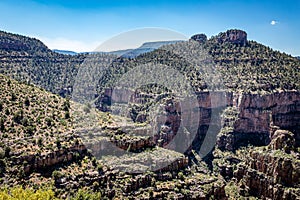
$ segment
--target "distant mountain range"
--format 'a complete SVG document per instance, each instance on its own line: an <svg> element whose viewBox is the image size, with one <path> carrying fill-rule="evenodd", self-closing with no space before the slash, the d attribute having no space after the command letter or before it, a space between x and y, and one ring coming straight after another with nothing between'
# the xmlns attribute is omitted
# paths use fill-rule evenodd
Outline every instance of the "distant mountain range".
<svg viewBox="0 0 300 200"><path fill-rule="evenodd" d="M119 56L130 58L133 58L145 53L147 53L155 50L163 46L164 45L174 44L178 42L180 42L183 40L177 40L173 41L165 41L149 42L143 43L140 47L136 49L133 49L121 50L109 52L115 54Z"/></svg>
<svg viewBox="0 0 300 200"><path fill-rule="evenodd" d="M67 50L63 50L53 49L52 51L56 52L57 53L68 55L75 55L79 53L76 52Z"/></svg>
<svg viewBox="0 0 300 200"><path fill-rule="evenodd" d="M172 41L166 41L148 42L144 43L139 47L135 49L131 49L119 50L115 51L107 52L108 53L128 58L133 58L145 53L147 53L155 50L163 46L164 45L174 44L178 42L182 42L182 40L176 40ZM73 51L53 49L54 52L66 55L73 55L85 53L91 54L97 52L82 52L78 53Z"/></svg>

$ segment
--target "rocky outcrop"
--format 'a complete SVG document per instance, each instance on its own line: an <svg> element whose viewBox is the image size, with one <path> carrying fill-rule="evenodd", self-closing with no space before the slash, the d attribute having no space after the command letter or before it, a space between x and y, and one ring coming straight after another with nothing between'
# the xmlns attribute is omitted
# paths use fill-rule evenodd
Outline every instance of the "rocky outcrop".
<svg viewBox="0 0 300 200"><path fill-rule="evenodd" d="M243 168L239 168L237 173L238 173L244 177L242 180L246 183L240 187L246 189L241 189L240 192L242 195L248 193L249 195L258 197L263 199L267 199L267 198L276 200L291 199L296 199L298 198L300 194L298 189L296 188L287 188L284 186L275 182L274 181L272 177L265 176L265 175L255 170L250 169L246 170Z"/></svg>
<svg viewBox="0 0 300 200"><path fill-rule="evenodd" d="M196 41L202 44L206 42L207 40L207 36L204 34L195 34L197 35L193 35L191 38L191 39Z"/></svg>
<svg viewBox="0 0 300 200"><path fill-rule="evenodd" d="M230 94L228 105L235 107L238 111L238 116L232 124L224 131L219 134L217 146L223 150L226 143L227 147L226 150L233 150L242 145L251 144L257 146L269 145L272 136L277 129L276 127L292 131L294 134L294 138L296 146L299 146L300 142L300 101L300 93L296 91L290 91L288 92L279 92L265 95L253 94ZM232 116L223 116L223 121L229 120L225 118L232 118Z"/></svg>
<svg viewBox="0 0 300 200"><path fill-rule="evenodd" d="M217 41L220 43L228 42L231 43L238 44L244 46L247 44L247 33L245 31L239 30L229 30L224 33L220 33L217 37Z"/></svg>
<svg viewBox="0 0 300 200"><path fill-rule="evenodd" d="M139 152L145 149L149 148L153 148L155 145L152 138L150 137L146 137L148 138L125 138L121 140L115 139L117 138L112 138L111 141L113 144L122 149L127 151L134 152Z"/></svg>
<svg viewBox="0 0 300 200"><path fill-rule="evenodd" d="M294 134L286 130L279 130L275 131L274 135L272 135L272 140L270 144L271 149L276 150L282 150L286 152L286 153L290 153L292 149L293 150L294 150L295 142Z"/></svg>
<svg viewBox="0 0 300 200"><path fill-rule="evenodd" d="M225 97L219 92L203 92L197 93L198 101L195 105L190 106L198 110L200 114L196 117L197 112L186 112L181 104L175 100L167 100L161 105L165 115L157 120L162 125L159 133L156 137L158 145L162 139L162 147L172 144L172 140L182 124L182 120L185 119L192 125L197 126L197 134L192 146L196 148L201 145L210 126L218 128L222 128L217 141L217 147L222 150L235 151L238 147L250 144L257 146L262 146L269 145L267 148L259 147L250 152L249 157L239 159L226 156L226 162L222 163L223 157L219 158L218 168L220 173L226 181L235 180L239 188L240 195L244 196L251 195L259 198L282 199L296 199L299 195L299 176L300 172L299 159L299 155L293 153L294 146L299 146L300 108L300 95L298 91L283 91L264 95L256 94L226 93ZM165 189L154 189L154 196L158 198L166 198L171 195L177 198L202 199L206 199L208 194L194 188L188 195L175 193L173 189L163 188ZM141 104L148 99L154 98L150 95L137 96L129 97L133 102ZM222 120L212 120L214 110L221 110L228 106L223 113ZM173 165L167 165L165 172L178 170L177 163ZM171 180L170 176L165 175L160 177L163 181L167 181ZM137 187L134 185L128 185L127 192ZM224 187L218 187L218 194L223 194ZM177 145L184 144L187 138L183 138ZM210 190L209 195L218 195L212 190ZM217 198L225 198L224 194ZM282 128L287 130L280 130Z"/></svg>
<svg viewBox="0 0 300 200"><path fill-rule="evenodd" d="M36 170L39 170L48 168L64 162L68 162L73 160L77 158L78 159L83 156L87 154L87 150L85 146L83 145L76 145L69 148L57 150L43 155L36 154L28 155L17 157L15 158L14 162L21 164L23 164L25 173L29 173Z"/></svg>
<svg viewBox="0 0 300 200"><path fill-rule="evenodd" d="M249 158L245 160L245 162L238 165L238 169L234 172L234 176L239 181L243 182L248 189L248 193L251 195L262 198L279 199L296 199L300 194L299 186L300 180L300 168L299 155L285 152L287 143L289 146L289 150L294 148L293 143L293 138L290 132L282 130L275 131L275 133L269 146L262 148L258 148L251 151ZM284 142L281 145L280 142Z"/></svg>
<svg viewBox="0 0 300 200"><path fill-rule="evenodd" d="M269 145L271 137L277 127L292 131L294 135L296 146L300 146L300 93L297 91L283 91L264 95L256 94L248 94L228 92L225 94L221 92L201 92L197 93L198 103L187 108L183 108L179 100L166 99L161 109L165 115L156 119L160 128L157 135L153 134L155 143L165 147L176 136L177 132L184 122L186 126L195 128L196 135L192 137L199 141L194 141L194 146L200 146L209 128L214 126L216 129L221 129L221 125L228 123L224 117L222 122L216 119L212 120L213 113L220 112L227 106L236 108L237 112L237 116L234 122L230 122L230 126L226 126L221 132L222 136L218 138L217 144L219 147L227 145L226 150L233 150L241 146L251 144L256 146ZM117 89L113 94L114 101L119 102L129 101L141 105L147 102L153 101L156 97L150 94L138 94L131 92L121 92ZM106 99L111 99L112 91L106 90ZM183 141L190 139L188 137L180 142L187 143ZM144 116L145 121L148 116ZM125 97L122 93L126 93Z"/></svg>
<svg viewBox="0 0 300 200"><path fill-rule="evenodd" d="M147 187L151 185L152 179L151 175L147 174L142 174L144 175L139 175L134 178L130 178L124 185L122 189L124 193L129 193L133 191L135 191L142 187Z"/></svg>

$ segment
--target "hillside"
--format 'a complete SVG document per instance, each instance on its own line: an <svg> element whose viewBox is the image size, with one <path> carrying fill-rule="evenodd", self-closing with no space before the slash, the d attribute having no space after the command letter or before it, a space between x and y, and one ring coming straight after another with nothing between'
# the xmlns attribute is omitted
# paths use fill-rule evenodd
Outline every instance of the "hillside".
<svg viewBox="0 0 300 200"><path fill-rule="evenodd" d="M249 92L260 92L267 91L272 92L280 90L293 90L291 89L299 90L300 88L299 82L300 72L300 62L296 58L281 52L272 50L271 48L258 43L254 41L248 41L243 45L232 43L233 42L216 43L216 38L221 37L222 33L207 41L205 45L217 65L221 67L217 68L222 72L225 84L231 90Z"/></svg>
<svg viewBox="0 0 300 200"><path fill-rule="evenodd" d="M48 150L55 149L55 141L58 136L64 135L67 137L72 134L72 128L69 108L70 110L70 103L68 99L63 99L55 95L29 85L19 84L14 80L12 80L0 74L1 78L1 100L0 104L1 110L1 140L17 155L27 154L31 151L36 151L38 150L45 151L46 146ZM28 147L25 149L17 148L20 143Z"/></svg>
<svg viewBox="0 0 300 200"><path fill-rule="evenodd" d="M134 67L145 63L149 63L153 62L173 67L184 74L194 87L194 90L199 91L211 90L213 88L216 90L224 89L230 91L245 93L270 93L283 90L299 90L300 64L299 60L287 54L275 51L268 47L253 41L243 41L243 45L230 41L220 42L219 38L226 33L220 33L219 35L211 38L203 43L195 42L191 40L187 42L180 42L163 47L155 51L141 55L134 59L129 60L123 59L119 62L115 61L112 65L113 67L106 72L108 75L103 77L110 80L102 81L104 85L115 82L117 80L112 80L112 75L116 77L120 77ZM193 64L187 59L183 59L184 52L193 51L199 53L201 48L203 56L207 56L208 61L199 59L201 67L198 69L192 66ZM220 73L220 77L215 76L209 77L202 68L207 67L205 62L209 65L207 70L211 70L210 72L216 71ZM223 80L221 82L217 78Z"/></svg>
<svg viewBox="0 0 300 200"><path fill-rule="evenodd" d="M23 184L28 187L49 182L49 175L51 178L51 172L48 167L52 167L60 165L73 159L75 154L78 154L77 159L81 159L85 151L81 144L80 139L74 132L70 112L70 103L68 99L63 99L56 95L49 93L44 90L25 84L21 84L0 74L1 90L1 99L0 103L1 121L1 145L0 149L1 155L1 184L10 187L16 184ZM43 175L39 182L33 181L42 174Z"/></svg>
<svg viewBox="0 0 300 200"><path fill-rule="evenodd" d="M135 174L125 173L119 168L121 163L126 164L127 168L136 167L126 156L120 157L103 156L96 159L90 152L96 149L88 149L82 143L86 134L79 136L76 127L81 131L90 129L78 127L77 117L89 118L91 111L83 111L84 107L38 88L27 84L23 84L0 74L1 90L2 94L0 107L1 115L1 126L0 169L0 197L9 196L21 197L21 195L35 195L35 190L38 195L56 197L64 199L68 197L79 199L83 197L91 199L99 199L100 195L105 198L120 197L118 198L132 197L133 193L139 186L139 182L143 182L144 188L133 195L146 198L150 194L158 197L177 196L176 192L169 194L165 193L171 188L176 187L183 188L183 185L178 185L176 177L181 177L181 181L186 179L186 188L193 193L185 195L205 196L214 194L218 195L218 190L222 191L221 195L225 195L223 190L224 184L217 176L204 174L201 170L207 171L205 164L201 168L190 171L187 167L187 160L182 154L179 162L175 162L170 166L156 172L147 172ZM117 145L139 139L139 137L127 135L120 137L118 119L103 113L95 113L99 116L98 127L106 127L102 133L101 139L95 140L96 144L109 141L118 141ZM165 157L171 158L176 153L166 149L149 147L144 144L137 146L136 150L142 149L146 153L138 154L136 159L153 155L156 165L160 165L167 161ZM195 175L201 177L201 182L189 183ZM160 188L153 195L153 186ZM4 187L8 188L12 191L10 195ZM201 183L201 188L194 187ZM161 181L167 181L165 186ZM20 187L27 188L23 191ZM132 143L132 149L136 148ZM96 151L101 154L101 150ZM221 185L216 187L215 184Z"/></svg>
<svg viewBox="0 0 300 200"><path fill-rule="evenodd" d="M216 69L222 74L222 82L227 90L243 92L269 92L281 90L290 90L294 89L299 90L299 60L284 53L279 52L254 41L243 41L245 45L228 41L221 42L220 38L225 32L206 40L202 45L204 49L212 59ZM97 59L97 55L78 54L73 56L60 54L53 52L46 47L38 40L5 32L1 32L0 47L0 72L21 81L32 83L54 93L64 96L71 93L80 65L87 65L84 60ZM162 47L157 51L146 53L134 59L129 59L125 58L114 61L111 65L116 65L120 68L129 69L137 63L144 63L159 55L160 59L159 63L166 64L166 60L171 59L174 55L167 55L173 52ZM168 63L175 65L180 70L184 70L187 63L177 56L177 60ZM185 48L191 44L191 42L182 42L172 45L176 48ZM203 88L201 90L205 89L205 84L195 89ZM185 70L185 73L192 75L193 73ZM12 48L8 47L15 46Z"/></svg>
<svg viewBox="0 0 300 200"><path fill-rule="evenodd" d="M17 51L26 52L30 54L36 54L44 52L46 53L50 53L52 51L48 49L46 45L45 45L40 41L34 38L30 38L22 35L7 33L9 32L0 31L0 38L1 50L10 52Z"/></svg>
<svg viewBox="0 0 300 200"><path fill-rule="evenodd" d="M73 77L77 74L78 67L85 57L82 55L77 55L73 56L56 53L47 48L42 42L36 39L0 31L0 61L1 65L0 69L0 73L8 75L13 78L20 81L36 85L54 93L63 95L69 93L74 83Z"/></svg>

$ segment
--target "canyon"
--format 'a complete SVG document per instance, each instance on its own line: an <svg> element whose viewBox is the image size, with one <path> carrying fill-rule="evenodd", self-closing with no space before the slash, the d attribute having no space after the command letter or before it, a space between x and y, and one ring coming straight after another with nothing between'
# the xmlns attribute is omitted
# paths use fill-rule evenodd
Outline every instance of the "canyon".
<svg viewBox="0 0 300 200"><path fill-rule="evenodd" d="M18 35L0 32L0 72L8 77L1 79L5 96L1 100L1 138L5 143L1 148L1 159L0 166L1 184L12 186L18 183L35 185L41 180L50 185L52 180L61 198L67 198L71 191L84 187L99 191L106 197L151 199L158 198L193 199L254 197L264 199L296 199L300 197L299 161L300 131L299 60L271 49L255 42L247 40L247 33L241 30L230 30L208 39L205 34L196 34L188 41L168 44L171 49L180 47L177 54L165 48L155 49L135 57L121 57L93 54L64 55L53 52L37 40ZM153 61L177 69L190 83L195 95L195 100L172 94L169 90L158 85L152 85L135 90L131 88L123 89L112 87L115 81L138 65ZM81 101L71 97L83 62L91 64L106 60L108 64L102 79L92 83L85 83L90 77L83 76L82 88L93 88L87 91L88 97L93 99L92 103L88 102L81 107L77 105ZM220 70L222 84L215 79L216 85L205 84L205 76L210 77L207 71L198 71L193 68L193 60L185 60L182 53L188 49L195 53L197 48L205 51L207 57L199 63L214 64L212 69ZM33 134L28 140L13 145L13 137L22 135ZM71 134L67 143L62 145L58 139L69 129ZM83 128L76 130L76 117L90 123ZM29 98L29 94L40 86L39 94ZM16 83L8 79L9 76L23 83ZM95 114L91 121L87 116ZM170 76L167 72L161 74L166 77ZM26 96L30 101L24 104ZM22 113L13 109L23 109ZM92 126L95 120L97 128ZM19 113L23 120L18 120ZM35 114L30 113L34 107ZM23 152L19 148L28 150ZM47 140L52 142L46 145ZM66 104L70 101L72 106Z"/></svg>

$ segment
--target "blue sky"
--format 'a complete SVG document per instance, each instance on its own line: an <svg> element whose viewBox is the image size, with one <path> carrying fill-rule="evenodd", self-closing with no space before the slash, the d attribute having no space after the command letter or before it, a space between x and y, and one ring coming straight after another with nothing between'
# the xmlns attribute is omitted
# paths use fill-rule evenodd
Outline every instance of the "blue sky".
<svg viewBox="0 0 300 200"><path fill-rule="evenodd" d="M87 0L83 1L69 0L0 0L0 29L6 31L39 38L51 48L55 48L78 51L92 51L100 44L113 36L122 32L138 28L149 27L156 27L170 29L181 33L188 37L197 33L206 33L209 37L231 28L236 28L245 30L248 34L248 38L259 42L281 51L294 55L300 55L300 0L286 0L282 1L274 0L270 1L264 0L248 0L242 1L218 0L203 0L187 1L175 0L171 1L163 0L155 0L151 1L135 0L127 1L123 0Z"/></svg>

